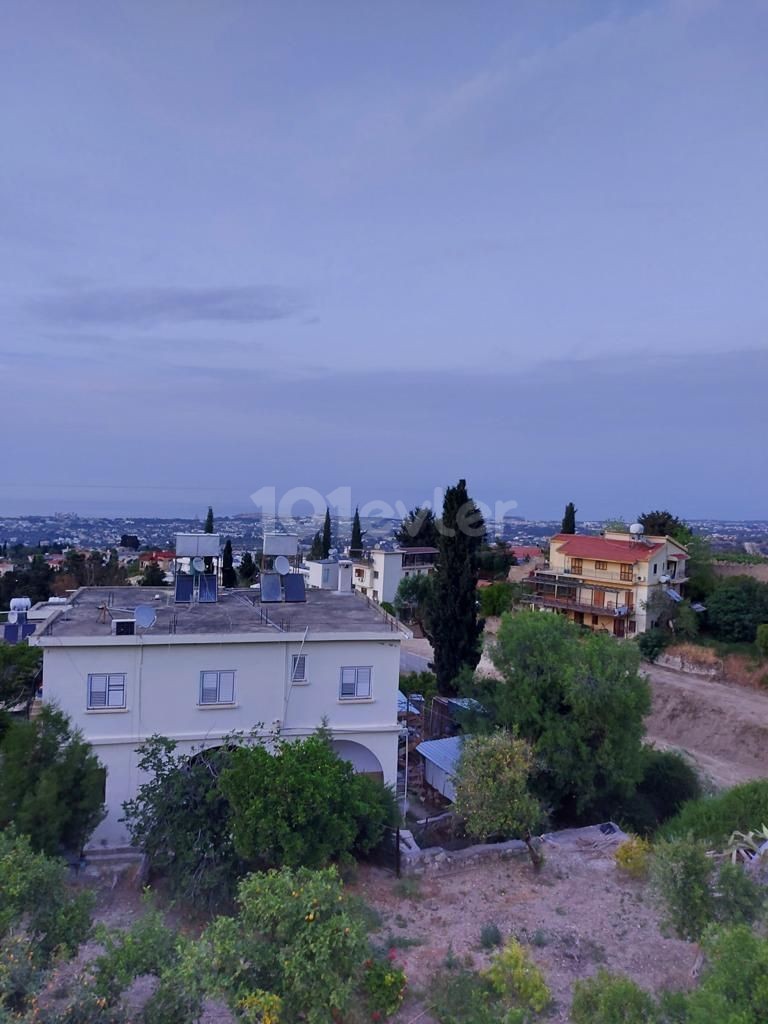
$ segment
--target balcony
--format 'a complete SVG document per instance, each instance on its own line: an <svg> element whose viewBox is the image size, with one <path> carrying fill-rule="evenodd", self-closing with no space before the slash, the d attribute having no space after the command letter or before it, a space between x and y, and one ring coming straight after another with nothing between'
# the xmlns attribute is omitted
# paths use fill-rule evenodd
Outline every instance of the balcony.
<svg viewBox="0 0 768 1024"><path fill-rule="evenodd" d="M634 614L634 607L630 605L617 605L612 600L601 603L590 602L577 596L569 597L558 596L534 592L525 599L530 603L547 608L594 614L615 618L624 618Z"/></svg>

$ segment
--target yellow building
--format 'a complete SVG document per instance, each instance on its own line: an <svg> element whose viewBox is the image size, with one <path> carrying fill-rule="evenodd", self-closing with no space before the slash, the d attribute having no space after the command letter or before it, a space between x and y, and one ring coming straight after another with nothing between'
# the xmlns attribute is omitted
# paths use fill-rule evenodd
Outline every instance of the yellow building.
<svg viewBox="0 0 768 1024"><path fill-rule="evenodd" d="M596 630L606 630L619 637L631 636L657 625L647 604L656 592L674 601L682 600L681 587L686 579L687 552L684 546L668 537L644 536L639 528L633 527L631 533L607 532L600 537L566 534L558 534L551 539L549 560L546 567L533 569L528 578L529 600L534 608L559 612L578 624Z"/></svg>

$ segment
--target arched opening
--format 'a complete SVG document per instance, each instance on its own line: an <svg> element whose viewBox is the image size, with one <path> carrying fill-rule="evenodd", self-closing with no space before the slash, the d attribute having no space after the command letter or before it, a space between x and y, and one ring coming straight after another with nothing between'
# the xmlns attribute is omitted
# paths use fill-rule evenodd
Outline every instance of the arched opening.
<svg viewBox="0 0 768 1024"><path fill-rule="evenodd" d="M374 753L361 744L354 741L333 739L332 747L339 757L351 763L356 773L367 775L380 781L384 779L381 763Z"/></svg>

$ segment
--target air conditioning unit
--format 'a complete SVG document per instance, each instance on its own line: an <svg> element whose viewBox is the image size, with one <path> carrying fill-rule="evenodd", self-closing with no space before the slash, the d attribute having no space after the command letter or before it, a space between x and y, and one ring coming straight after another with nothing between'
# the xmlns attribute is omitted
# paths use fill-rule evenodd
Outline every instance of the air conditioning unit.
<svg viewBox="0 0 768 1024"><path fill-rule="evenodd" d="M642 582L644 581L644 577L639 575L636 578L636 582Z"/></svg>
<svg viewBox="0 0 768 1024"><path fill-rule="evenodd" d="M113 619L111 623L111 633L115 636L122 636L135 635L135 619Z"/></svg>

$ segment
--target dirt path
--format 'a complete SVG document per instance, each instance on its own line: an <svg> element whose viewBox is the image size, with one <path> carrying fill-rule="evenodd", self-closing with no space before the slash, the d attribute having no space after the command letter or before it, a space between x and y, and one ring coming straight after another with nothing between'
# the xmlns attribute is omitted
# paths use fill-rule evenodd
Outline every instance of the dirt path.
<svg viewBox="0 0 768 1024"><path fill-rule="evenodd" d="M653 694L652 712L646 721L648 737L660 747L675 747L685 749L718 786L730 786L753 778L768 777L768 694L652 665L645 665L644 670L650 678Z"/></svg>

